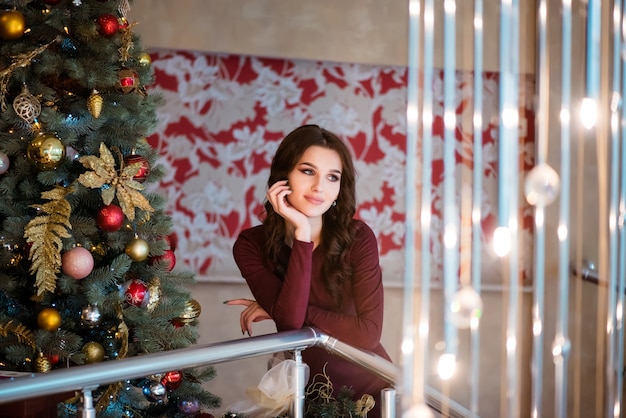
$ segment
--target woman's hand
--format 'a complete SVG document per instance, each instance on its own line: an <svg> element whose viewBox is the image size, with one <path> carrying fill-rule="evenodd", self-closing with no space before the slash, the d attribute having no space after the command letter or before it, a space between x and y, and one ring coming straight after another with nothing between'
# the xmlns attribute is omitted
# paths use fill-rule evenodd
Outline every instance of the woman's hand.
<svg viewBox="0 0 626 418"><path fill-rule="evenodd" d="M299 232L299 239L308 235L310 236L310 224L306 215L299 211L290 204L287 197L291 194L291 189L288 184L288 180L282 180L273 184L267 191L266 196L276 213L277 213L294 226L295 230ZM303 241L310 241L310 237L309 239L300 239Z"/></svg>
<svg viewBox="0 0 626 418"><path fill-rule="evenodd" d="M248 333L249 336L252 336L252 323L272 319L270 316L255 300L242 298L238 299L234 299L223 302L228 305L238 305L247 307L240 313L240 323L242 334Z"/></svg>

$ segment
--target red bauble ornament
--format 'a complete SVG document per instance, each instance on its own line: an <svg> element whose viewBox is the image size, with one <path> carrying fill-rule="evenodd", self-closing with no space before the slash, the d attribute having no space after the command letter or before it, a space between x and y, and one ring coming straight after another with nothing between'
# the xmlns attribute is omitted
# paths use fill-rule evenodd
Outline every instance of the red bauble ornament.
<svg viewBox="0 0 626 418"><path fill-rule="evenodd" d="M93 269L94 265L94 260L92 255L85 247L76 247L62 254L62 269L63 273L75 279L82 279L89 275Z"/></svg>
<svg viewBox="0 0 626 418"><path fill-rule="evenodd" d="M46 358L51 362L49 363L53 366L56 365L59 361L60 360L60 356L57 354L44 354Z"/></svg>
<svg viewBox="0 0 626 418"><path fill-rule="evenodd" d="M173 251L175 251L177 247L178 241L177 235L175 233L171 233L171 234L165 237L166 242L169 244L169 248Z"/></svg>
<svg viewBox="0 0 626 418"><path fill-rule="evenodd" d="M126 18L122 17L118 18L119 30L123 30L129 27L129 23Z"/></svg>
<svg viewBox="0 0 626 418"><path fill-rule="evenodd" d="M100 229L106 232L114 232L120 229L124 221L125 217L124 213L120 207L114 204L110 204L105 206L100 209L96 217L97 224Z"/></svg>
<svg viewBox="0 0 626 418"><path fill-rule="evenodd" d="M119 28L119 24L118 17L112 14L104 14L98 17L97 22L99 26L99 33L104 36L108 37L113 35L118 32Z"/></svg>
<svg viewBox="0 0 626 418"><path fill-rule="evenodd" d="M132 154L124 158L124 162L126 166L137 163L141 164L140 168L133 178L136 181L141 182L145 181L145 180L150 173L151 168L149 163L146 158L140 155Z"/></svg>
<svg viewBox="0 0 626 418"><path fill-rule="evenodd" d="M149 300L149 292L148 287L145 282L139 279L133 279L124 283L122 288L125 301L129 304L139 307L144 307L148 304Z"/></svg>
<svg viewBox="0 0 626 418"><path fill-rule="evenodd" d="M151 257L150 260L150 264L163 263L167 271L172 271L175 266L176 262L176 257L174 251L170 250L165 250L163 254L159 256Z"/></svg>
<svg viewBox="0 0 626 418"><path fill-rule="evenodd" d="M173 391L177 389L181 384L183 380L183 373L180 371L172 371L165 373L161 379L161 384L163 384L168 391Z"/></svg>
<svg viewBox="0 0 626 418"><path fill-rule="evenodd" d="M118 81L116 85L117 89L126 94L133 92L139 87L140 82L138 73L135 71L127 68L123 68L118 71Z"/></svg>

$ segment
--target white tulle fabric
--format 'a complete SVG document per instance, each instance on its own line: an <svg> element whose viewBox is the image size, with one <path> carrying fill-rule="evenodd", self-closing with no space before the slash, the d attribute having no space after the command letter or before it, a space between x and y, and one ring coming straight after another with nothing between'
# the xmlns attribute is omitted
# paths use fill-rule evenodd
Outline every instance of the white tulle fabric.
<svg viewBox="0 0 626 418"><path fill-rule="evenodd" d="M248 399L237 402L229 407L229 412L234 412L245 415L246 417L263 418L278 417L288 412L293 402L295 396L297 365L296 361L290 359L286 359L278 362L265 373L257 386L248 388L246 392ZM305 382L308 381L309 370L307 364L302 364L305 368Z"/></svg>

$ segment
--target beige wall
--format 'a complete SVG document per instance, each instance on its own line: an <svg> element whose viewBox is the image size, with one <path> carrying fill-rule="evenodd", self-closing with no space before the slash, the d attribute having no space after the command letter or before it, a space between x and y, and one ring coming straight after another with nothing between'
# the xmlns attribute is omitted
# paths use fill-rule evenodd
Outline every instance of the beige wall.
<svg viewBox="0 0 626 418"><path fill-rule="evenodd" d="M131 20L139 22L137 29L146 47L196 50L273 57L393 65L407 65L408 0L318 0L313 2L280 0L179 0L175 1L143 0L134 2ZM598 390L589 390L589 376L596 376L596 330L600 324L598 287L572 280L571 316L569 324L573 342L570 378L579 379L570 385L570 403L577 417L593 416L592 409L596 407ZM598 162L595 142L575 131L576 148L572 180L572 255L598 261ZM502 324L507 301L504 289L496 289L484 293L485 311L481 328L481 373L480 404L482 417L498 417L503 403L504 330ZM192 288L194 296L202 305L201 326L201 344L242 338L238 323L239 309L222 305L223 300L250 295L246 285L199 283ZM554 397L554 369L550 357L558 297L557 250L547 252L546 287L546 318L544 358L544 416L552 416ZM257 383L265 368L264 359L248 359L217 365L217 377L208 385L210 390L224 399L224 406L241 398L246 387ZM551 61L549 155L550 164L558 171L560 167L558 118L560 94L559 37L560 26L558 21L550 25L550 53ZM399 349L402 336L402 290L390 288L386 290L383 343L397 363L400 358ZM523 296L521 315L524 333L520 345L522 406L519 416L529 416L531 340L530 325L531 293ZM522 6L521 71L527 73L535 72L535 0L520 2ZM472 1L457 1L459 16L457 65L465 70L472 67ZM485 71L498 71L498 18L498 0L486 0L485 5ZM440 294L435 290L431 306L432 316L430 339L434 343L441 339L441 326L436 320L442 311ZM558 223L558 202L547 213L546 226L554 231ZM467 386L452 388L453 398L467 405L469 393ZM582 68L580 43L576 43L574 68ZM257 334L275 331L270 323L258 324ZM435 65L441 66L443 46L437 41ZM558 248L554 233L548 237L548 248ZM559 7L555 2L549 15L559 20ZM468 367L467 352L460 352L462 366ZM461 333L459 338L467 343L467 334ZM434 376L434 370L427 370L428 377Z"/></svg>
<svg viewBox="0 0 626 418"><path fill-rule="evenodd" d="M408 37L408 0L327 0L305 1L279 0L178 0L174 3L160 0L134 1L130 19L137 22L136 32L141 35L145 46L154 47L230 53L256 56L403 66L407 65ZM473 64L472 55L473 1L459 1L457 5L457 63L460 68L471 69ZM499 26L486 23L484 29L484 63L486 71L498 71L498 36ZM519 43L522 52L521 72L534 73L534 36L523 36ZM534 34L534 0L522 1L520 23L525 33ZM485 0L485 22L497 21L499 11L498 0ZM435 48L435 65L441 67L443 48L438 36ZM437 33L442 33L443 21L439 20L435 24ZM435 1L438 12L444 2Z"/></svg>

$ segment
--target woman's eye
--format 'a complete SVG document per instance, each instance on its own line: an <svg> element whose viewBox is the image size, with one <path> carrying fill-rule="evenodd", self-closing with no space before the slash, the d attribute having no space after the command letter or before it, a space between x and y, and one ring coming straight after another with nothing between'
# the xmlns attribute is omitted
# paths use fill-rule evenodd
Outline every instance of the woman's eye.
<svg viewBox="0 0 626 418"><path fill-rule="evenodd" d="M341 179L337 176L335 175L331 175L328 177L331 182L336 182L340 180Z"/></svg>
<svg viewBox="0 0 626 418"><path fill-rule="evenodd" d="M301 172L307 175L311 175L313 174L313 170L311 169L302 169Z"/></svg>

